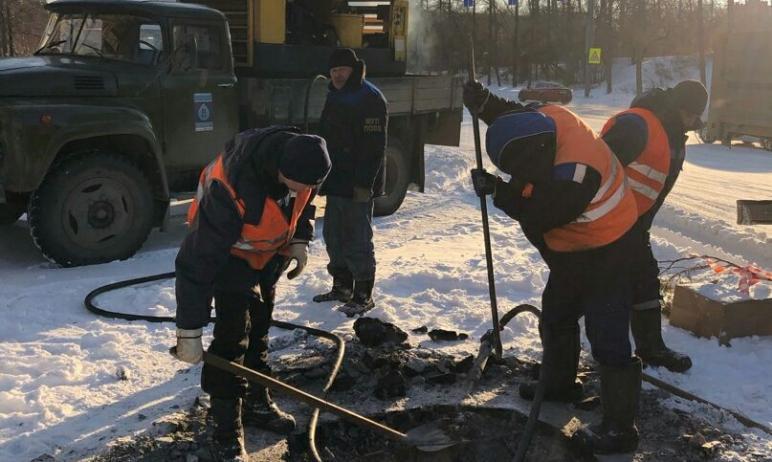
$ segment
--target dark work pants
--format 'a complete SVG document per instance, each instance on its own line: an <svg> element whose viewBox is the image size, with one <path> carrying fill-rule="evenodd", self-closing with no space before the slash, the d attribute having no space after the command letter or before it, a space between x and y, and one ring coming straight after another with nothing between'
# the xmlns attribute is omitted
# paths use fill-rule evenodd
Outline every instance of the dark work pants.
<svg viewBox="0 0 772 462"><path fill-rule="evenodd" d="M542 328L552 328L557 331L575 326L581 316L585 316L585 326L593 357L602 365L614 367L627 367L631 361L632 351L629 336L631 301L630 275L631 263L629 250L636 236L629 233L618 241L603 248L571 253L544 253L551 273L542 296Z"/></svg>
<svg viewBox="0 0 772 462"><path fill-rule="evenodd" d="M350 273L355 281L374 280L376 264L374 251L372 226L373 200L366 203L355 202L351 199L337 196L327 196L324 218L323 236L329 258L328 271L334 278L343 274Z"/></svg>
<svg viewBox="0 0 772 462"><path fill-rule="evenodd" d="M274 303L275 286L281 271L285 258L277 255L262 271L253 270L244 260L232 256L224 269L218 276L215 282L214 293L216 320L214 330L214 338L207 351L211 353L264 373L269 373L270 369L267 363L268 337ZM225 399L244 397L247 389L247 380L204 363L201 381L202 389L213 397Z"/></svg>
<svg viewBox="0 0 772 462"><path fill-rule="evenodd" d="M632 298L632 309L641 311L651 309L661 309L661 300L659 274L659 266L657 261L653 255L650 239L650 233L647 231L640 231L633 245L634 266L634 270L631 274L631 284L633 293Z"/></svg>

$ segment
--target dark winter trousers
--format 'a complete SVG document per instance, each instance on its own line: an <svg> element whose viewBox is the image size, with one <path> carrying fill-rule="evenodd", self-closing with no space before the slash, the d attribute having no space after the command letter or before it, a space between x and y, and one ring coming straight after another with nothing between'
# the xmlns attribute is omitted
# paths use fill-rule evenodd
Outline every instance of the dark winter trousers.
<svg viewBox="0 0 772 462"><path fill-rule="evenodd" d="M631 273L632 301L632 309L641 311L651 309L661 309L661 300L658 262L653 255L650 240L650 234L648 230L639 230L638 235L633 245L632 254L634 261L633 266L634 270Z"/></svg>
<svg viewBox="0 0 772 462"><path fill-rule="evenodd" d="M575 328L580 317L584 315L586 332L593 356L602 366L625 367L629 365L632 355L629 333L631 303L629 248L632 244L633 235L628 234L616 242L602 248L579 252L545 253L545 258L550 269L550 275L542 297L542 327L557 331Z"/></svg>
<svg viewBox="0 0 772 462"><path fill-rule="evenodd" d="M324 218L323 234L329 259L328 271L334 278L350 273L355 281L374 280L376 264L373 241L372 221L373 207L373 200L363 203L355 202L350 198L335 196L327 196Z"/></svg>
<svg viewBox="0 0 772 462"><path fill-rule="evenodd" d="M208 352L265 373L271 372L267 363L268 337L274 303L275 286L281 271L285 257L276 257L261 271L254 270L242 259L231 256L225 268L218 276L215 283L214 294L216 317L213 340L209 347ZM247 389L247 380L231 374L205 363L202 372L201 383L202 389L213 397L226 399L244 397Z"/></svg>

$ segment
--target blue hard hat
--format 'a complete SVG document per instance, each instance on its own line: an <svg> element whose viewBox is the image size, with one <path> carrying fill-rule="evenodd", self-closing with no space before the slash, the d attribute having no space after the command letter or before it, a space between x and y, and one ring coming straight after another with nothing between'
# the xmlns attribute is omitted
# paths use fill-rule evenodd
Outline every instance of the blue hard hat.
<svg viewBox="0 0 772 462"><path fill-rule="evenodd" d="M507 150L508 146L514 148L513 143L517 143L539 135L556 135L556 126L553 119L539 112L533 111L526 112L515 112L506 114L499 117L490 125L486 133L486 150L491 160L498 168L502 170L504 152L516 154L516 149Z"/></svg>

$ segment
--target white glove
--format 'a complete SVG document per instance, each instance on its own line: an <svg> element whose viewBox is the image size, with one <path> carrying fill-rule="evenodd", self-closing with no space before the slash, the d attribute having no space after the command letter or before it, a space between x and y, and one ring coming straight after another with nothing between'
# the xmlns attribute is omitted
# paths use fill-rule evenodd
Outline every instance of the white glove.
<svg viewBox="0 0 772 462"><path fill-rule="evenodd" d="M287 274L288 279L293 279L301 274L307 264L308 258L308 242L303 240L292 240L286 250L287 262L288 266L292 259L296 261L296 267Z"/></svg>
<svg viewBox="0 0 772 462"><path fill-rule="evenodd" d="M201 361L203 356L202 337L202 328L189 330L185 329L177 328L176 334L177 338L177 346L171 350L172 355L182 361L195 364Z"/></svg>

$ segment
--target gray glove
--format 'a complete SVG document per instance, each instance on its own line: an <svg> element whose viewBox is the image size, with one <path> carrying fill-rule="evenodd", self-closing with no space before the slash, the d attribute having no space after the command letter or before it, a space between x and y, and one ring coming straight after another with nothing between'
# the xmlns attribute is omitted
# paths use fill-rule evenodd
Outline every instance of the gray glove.
<svg viewBox="0 0 772 462"><path fill-rule="evenodd" d="M288 279L293 279L302 273L307 264L308 258L308 243L306 240L292 240L284 253L287 257L287 266L289 266L291 260L296 260L296 267L287 274Z"/></svg>
<svg viewBox="0 0 772 462"><path fill-rule="evenodd" d="M176 334L177 338L177 346L171 350L172 355L182 361L195 364L201 361L203 357L202 334L202 329L185 329L177 328Z"/></svg>

